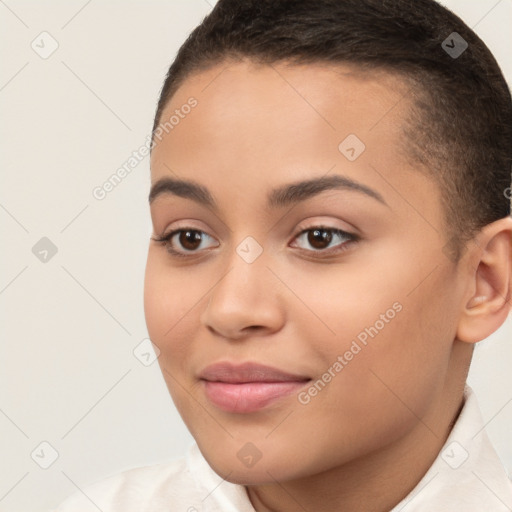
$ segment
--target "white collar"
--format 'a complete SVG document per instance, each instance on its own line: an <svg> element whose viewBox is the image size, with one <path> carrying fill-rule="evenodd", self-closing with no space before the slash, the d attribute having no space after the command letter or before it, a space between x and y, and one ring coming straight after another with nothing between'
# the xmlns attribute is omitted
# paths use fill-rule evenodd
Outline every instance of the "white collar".
<svg viewBox="0 0 512 512"><path fill-rule="evenodd" d="M500 460L489 440L475 394L467 384L464 391L464 405L449 436L435 461L421 480L406 498L393 508L391 512L429 512L433 510L475 512L510 512L512 508L512 485Z"/></svg>

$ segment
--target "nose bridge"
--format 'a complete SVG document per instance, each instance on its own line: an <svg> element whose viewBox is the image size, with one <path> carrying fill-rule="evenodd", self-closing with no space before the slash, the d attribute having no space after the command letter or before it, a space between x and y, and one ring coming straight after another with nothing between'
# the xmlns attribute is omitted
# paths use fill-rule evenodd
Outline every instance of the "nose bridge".
<svg viewBox="0 0 512 512"><path fill-rule="evenodd" d="M252 236L247 236L235 248L228 260L226 273L212 291L210 302L215 299L229 300L235 297L239 299L239 303L244 303L247 305L257 300L257 296L265 290L272 275L267 266L268 260L262 246Z"/></svg>

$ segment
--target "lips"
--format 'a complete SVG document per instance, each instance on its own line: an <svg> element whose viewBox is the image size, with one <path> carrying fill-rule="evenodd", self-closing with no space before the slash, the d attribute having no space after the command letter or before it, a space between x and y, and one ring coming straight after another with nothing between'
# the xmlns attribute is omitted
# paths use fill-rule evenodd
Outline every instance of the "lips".
<svg viewBox="0 0 512 512"><path fill-rule="evenodd" d="M308 376L293 374L271 367L254 363L247 363L236 365L225 362L211 365L205 368L199 375L207 398L217 407L227 412L240 413L248 413L257 411L276 401L297 391L311 380Z"/></svg>

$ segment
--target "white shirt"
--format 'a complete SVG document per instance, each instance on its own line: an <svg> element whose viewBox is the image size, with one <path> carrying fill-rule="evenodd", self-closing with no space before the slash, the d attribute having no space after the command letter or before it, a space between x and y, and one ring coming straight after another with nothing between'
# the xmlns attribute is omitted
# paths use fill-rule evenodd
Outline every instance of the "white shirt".
<svg viewBox="0 0 512 512"><path fill-rule="evenodd" d="M194 442L189 448L185 456L173 462L131 469L99 481L77 492L63 502L55 512L120 512L255 512L244 486L225 481L212 470ZM475 394L467 385L464 394L464 406L445 444L433 464L418 484L405 499L393 508L391 512L512 512L512 484L484 429L484 425Z"/></svg>

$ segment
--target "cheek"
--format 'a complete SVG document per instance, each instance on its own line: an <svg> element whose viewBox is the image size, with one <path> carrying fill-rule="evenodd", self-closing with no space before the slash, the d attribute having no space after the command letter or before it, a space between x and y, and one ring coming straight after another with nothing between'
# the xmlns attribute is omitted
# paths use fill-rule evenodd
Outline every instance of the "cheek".
<svg viewBox="0 0 512 512"><path fill-rule="evenodd" d="M413 279L403 279L408 270L402 268L402 276L399 282L382 289L378 304L372 308L372 315L364 315L367 322L363 331L367 342L358 358L360 371L354 367L347 375L352 388L356 389L363 402L383 418L402 418L404 428L417 416L422 418L432 404L432 400L441 390L448 370L454 333L452 305L449 297L440 298L438 290L448 286L449 280L448 276L433 276L430 281L423 283L421 287L411 292ZM386 311L392 304L399 305L400 311L395 311L393 317L386 322L378 320ZM360 377L364 373L365 379Z"/></svg>
<svg viewBox="0 0 512 512"><path fill-rule="evenodd" d="M453 301L446 295L440 300L439 289L450 289L449 275L436 274L415 290L420 275L428 275L432 268L423 271L415 264L402 264L383 268L370 268L366 271L340 272L339 276L329 276L301 279L297 293L308 298L308 304L322 322L302 320L303 339L323 341L311 345L311 360L316 362L315 367L319 377L330 368L337 378L326 377L330 381L318 402L337 404L339 409L350 410L356 418L363 411L373 411L376 417L386 418L411 416L404 403L418 415L423 416L447 371L453 338ZM341 355L343 369L333 368ZM319 328L325 334L318 338ZM328 332L325 325L333 332Z"/></svg>
<svg viewBox="0 0 512 512"><path fill-rule="evenodd" d="M167 279L165 274L161 269L157 258L151 253L155 252L150 248L145 274L144 291L144 309L146 322L149 334L152 341L160 346L157 342L163 339L167 330L168 330L175 310L173 306L172 294L167 286Z"/></svg>
<svg viewBox="0 0 512 512"><path fill-rule="evenodd" d="M191 322L195 317L200 306L198 299L204 294L199 285L194 285L195 280L187 279L187 275L178 268L173 268L165 264L165 260L159 252L159 248L150 248L146 267L144 287L144 309L147 328L151 339L159 348L161 352L161 358L169 359L169 352L179 361L179 355L183 353L187 345L186 340L190 338L190 332L184 333L184 329L190 329Z"/></svg>
<svg viewBox="0 0 512 512"><path fill-rule="evenodd" d="M171 397L180 414L190 406L187 393L182 390L187 377L184 373L184 364L187 359L191 346L190 339L190 332L185 330L191 326L191 322L196 321L193 306L201 295L182 283L179 270L168 266L157 248L150 248L146 267L144 287L144 309L147 328L150 339L160 350L158 361L161 371Z"/></svg>

